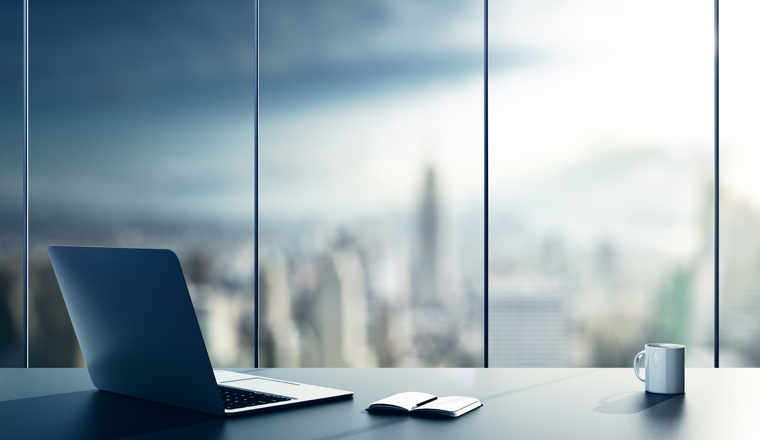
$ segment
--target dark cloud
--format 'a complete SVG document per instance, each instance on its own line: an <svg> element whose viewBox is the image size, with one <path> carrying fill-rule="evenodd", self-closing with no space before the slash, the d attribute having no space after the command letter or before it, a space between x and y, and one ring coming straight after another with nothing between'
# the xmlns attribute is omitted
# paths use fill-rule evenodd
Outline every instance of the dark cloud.
<svg viewBox="0 0 760 440"><path fill-rule="evenodd" d="M438 78L475 72L482 68L482 19L478 12L480 3L467 0L423 1L382 1L366 2L346 0L324 1L292 0L288 1L262 1L261 6L261 62L262 108L291 110L295 106L316 102L323 103L352 96L380 93L389 88L413 87Z"/></svg>
<svg viewBox="0 0 760 440"><path fill-rule="evenodd" d="M52 176L81 186L116 185L139 193L144 186L171 193L170 185L153 177L137 178L129 170L145 171L145 163L155 163L153 151L185 159L186 176L202 173L215 156L238 162L248 162L252 135L255 23L255 9L253 0L111 0L107 1L79 0L35 0L30 3L30 116L32 124L32 177L35 197L53 193L64 204L74 203L59 197L53 178L43 183L38 176ZM374 1L322 0L261 0L261 109L263 117L306 107L314 109L329 103L394 90L412 89L437 79L473 74L482 70L482 2L469 0ZM18 48L19 25L14 34L4 27L0 32L0 48ZM243 128L251 120L251 138L245 132L234 138L226 128L232 118ZM12 50L1 53L0 66L20 67L18 53ZM99 206L106 204L97 194L80 202ZM0 0L0 11L16 8L19 2ZM243 170L228 179L228 186L236 184L247 171ZM203 133L216 133L220 136L208 140ZM0 23L6 23L11 15L0 16Z"/></svg>
<svg viewBox="0 0 760 440"><path fill-rule="evenodd" d="M166 1L122 0L102 2L37 0L30 5L30 66L34 86L32 99L42 100L46 107L99 104L103 102L184 95L200 88L233 95L249 92L254 70L254 27L255 13L253 1ZM302 101L315 101L360 93L370 93L389 84L396 87L440 77L474 71L482 67L481 30L478 29L480 3L467 0L423 1L261 0L261 84L267 105L289 107L296 96Z"/></svg>
<svg viewBox="0 0 760 440"><path fill-rule="evenodd" d="M215 87L224 82L240 82L251 76L254 68L253 44L254 40L254 10L252 2L170 1L157 2L135 0L102 2L88 1L33 1L30 11L30 67L33 99L45 106L92 104L98 105L103 101L126 99L175 91L180 94L193 87Z"/></svg>

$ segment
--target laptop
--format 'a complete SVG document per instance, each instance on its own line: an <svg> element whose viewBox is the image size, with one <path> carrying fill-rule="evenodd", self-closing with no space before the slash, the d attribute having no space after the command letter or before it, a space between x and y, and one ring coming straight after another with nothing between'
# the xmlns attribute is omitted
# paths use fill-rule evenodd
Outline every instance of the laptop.
<svg viewBox="0 0 760 440"><path fill-rule="evenodd" d="M90 247L50 246L48 252L92 381L97 389L221 416L229 416L352 397L352 392L212 368L179 261L175 253L169 250Z"/></svg>

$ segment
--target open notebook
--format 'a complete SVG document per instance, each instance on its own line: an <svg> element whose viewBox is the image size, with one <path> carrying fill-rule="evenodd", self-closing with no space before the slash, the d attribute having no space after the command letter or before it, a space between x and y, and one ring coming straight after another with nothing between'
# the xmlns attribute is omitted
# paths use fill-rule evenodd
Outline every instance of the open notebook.
<svg viewBox="0 0 760 440"><path fill-rule="evenodd" d="M418 392L402 392L369 404L367 411L372 412L395 413L406 413L420 415L426 415L448 417L458 417L464 414L482 406L477 398L457 396L443 397L439 398L430 394Z"/></svg>

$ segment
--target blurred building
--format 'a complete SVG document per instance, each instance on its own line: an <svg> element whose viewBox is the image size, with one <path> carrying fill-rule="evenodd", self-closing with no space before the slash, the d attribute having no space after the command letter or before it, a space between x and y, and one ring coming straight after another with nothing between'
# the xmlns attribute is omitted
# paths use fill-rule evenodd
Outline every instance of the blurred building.
<svg viewBox="0 0 760 440"><path fill-rule="evenodd" d="M440 246L441 222L440 204L435 169L429 166L425 173L424 184L416 222L416 230L413 235L416 239L414 268L412 267L413 280L412 305L416 307L422 306L439 307L443 305L441 289L439 287Z"/></svg>
<svg viewBox="0 0 760 440"><path fill-rule="evenodd" d="M24 364L23 353L23 332L22 301L18 301L22 298L22 288L21 284L22 278L22 265L18 258L12 258L8 255L4 255L0 249L0 367L16 367Z"/></svg>
<svg viewBox="0 0 760 440"><path fill-rule="evenodd" d="M549 280L526 279L521 281L499 282L494 283L489 295L489 365L495 367L564 367L570 363L573 346L573 328L571 298L569 287L562 282Z"/></svg>
<svg viewBox="0 0 760 440"><path fill-rule="evenodd" d="M296 367L301 366L301 339L296 325L293 320L292 303L292 297L287 262L284 256L280 252L267 255L259 270L259 307L258 311L260 320L259 331L259 353L261 365L275 365L283 367Z"/></svg>
<svg viewBox="0 0 760 440"><path fill-rule="evenodd" d="M760 322L757 318L760 314L760 227L760 208L745 200L738 199L734 194L724 194L721 198L721 242L720 277L720 329L722 366L743 366L760 364L760 346L757 342L760 337Z"/></svg>

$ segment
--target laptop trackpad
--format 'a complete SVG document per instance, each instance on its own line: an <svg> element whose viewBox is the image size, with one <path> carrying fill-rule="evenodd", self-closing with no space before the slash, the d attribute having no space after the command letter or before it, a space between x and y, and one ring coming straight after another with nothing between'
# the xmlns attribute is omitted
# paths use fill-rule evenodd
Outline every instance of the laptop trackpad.
<svg viewBox="0 0 760 440"><path fill-rule="evenodd" d="M299 388L298 384L291 383L259 377L245 380L239 380L223 383L224 386L228 386L266 393L280 395L286 397L297 397Z"/></svg>

